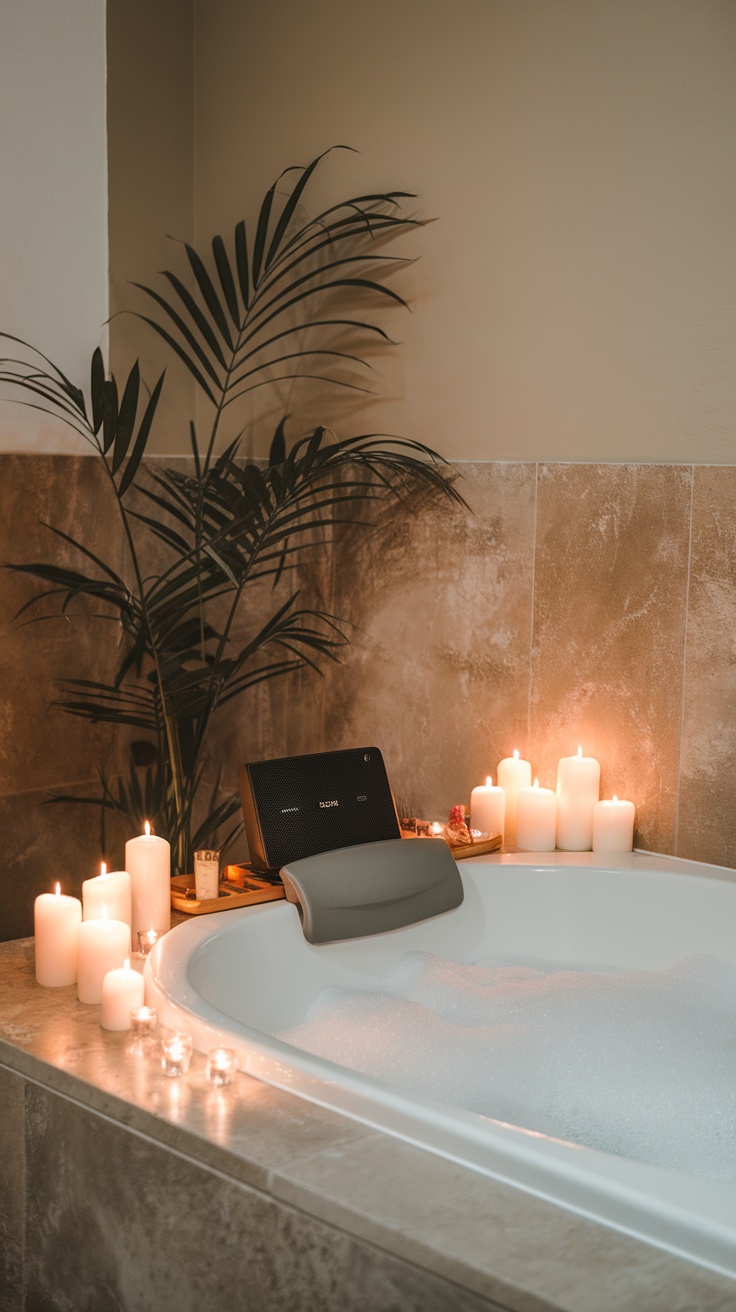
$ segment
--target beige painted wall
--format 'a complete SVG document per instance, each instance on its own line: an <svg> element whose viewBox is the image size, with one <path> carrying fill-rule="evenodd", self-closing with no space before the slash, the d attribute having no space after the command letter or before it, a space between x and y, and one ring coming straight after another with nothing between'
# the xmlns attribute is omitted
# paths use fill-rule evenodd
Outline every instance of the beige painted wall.
<svg viewBox="0 0 736 1312"><path fill-rule="evenodd" d="M736 207L736 7L728 0L374 0L368 8L351 0L199 1L196 5L195 232L200 243L250 212L283 165L306 162L329 144L346 141L362 153L330 166L330 196L368 187L405 186L421 193L421 211L440 220L418 235L413 248L423 256L406 283L414 302L413 316L393 325L405 342L400 360L378 374L380 386L396 399L372 408L358 428L381 426L425 439L454 458L732 462L736 405L736 264L732 223Z"/></svg>
<svg viewBox="0 0 736 1312"><path fill-rule="evenodd" d="M736 8L726 0L377 0L368 10L352 1L110 0L110 308L136 303L125 285L177 260L166 233L205 242L253 210L279 169L343 140L361 153L331 161L323 185L331 199L367 187L408 187L419 192L421 213L439 218L410 244L423 257L403 282L414 312L390 324L405 346L376 373L381 401L349 419L350 429L385 428L423 438L454 458L689 460L731 462L736 390L736 267L731 229L736 197L732 143L736 136ZM73 374L83 377L107 312L104 126L105 19L102 0L11 0L4 6L0 69L0 162L5 183L0 228L7 256L0 271L3 323L42 345ZM192 390L173 365L158 437L160 450L185 450ZM44 421L2 408L0 438L6 448L56 445ZM163 357L129 320L114 320L113 357L120 370L140 348L152 376ZM307 407L301 421L342 416Z"/></svg>
<svg viewBox="0 0 736 1312"><path fill-rule="evenodd" d="M107 190L105 123L105 0L3 0L0 28L0 250L0 328L32 342L72 377L87 377L91 352L104 335L108 309ZM0 450L83 450L68 431L39 413L0 403Z"/></svg>
<svg viewBox="0 0 736 1312"><path fill-rule="evenodd" d="M187 449L188 424L193 415L193 387L187 374L152 331L126 311L136 309L149 314L152 306L130 283L156 284L156 274L180 260L179 242L192 240L194 197L193 163L194 129L193 0L108 0L108 113L111 358L116 377L123 377L139 354L144 375L151 387L164 367L168 371L155 426L158 449L178 453Z"/></svg>

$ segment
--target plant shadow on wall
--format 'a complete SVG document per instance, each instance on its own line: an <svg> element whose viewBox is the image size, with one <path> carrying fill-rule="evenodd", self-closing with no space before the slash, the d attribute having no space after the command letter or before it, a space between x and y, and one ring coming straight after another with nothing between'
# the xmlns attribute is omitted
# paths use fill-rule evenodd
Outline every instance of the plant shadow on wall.
<svg viewBox="0 0 736 1312"><path fill-rule="evenodd" d="M98 349L93 353L88 395L33 346L5 333L10 352L0 363L0 378L29 405L58 417L92 446L115 505L124 541L125 565L96 554L82 541L47 523L60 551L77 553L77 568L49 561L7 566L43 584L18 613L26 623L73 617L76 623L115 623L120 636L115 670L105 679L65 679L53 704L66 714L108 724L134 738L126 772L111 779L101 768L98 796L53 799L101 806L103 819L114 812L121 824L117 844L147 820L171 842L174 870L191 871L193 850L208 846L226 848L239 831L239 796L223 787L211 753L213 715L266 681L337 659L351 635L348 621L300 600L300 573L316 554L332 551L342 525L371 526L378 503L430 494L464 504L449 464L421 442L374 433L338 439L325 424L287 444L285 415L273 434L267 463L239 457L243 429L222 449L217 435L254 390L316 379L326 388L360 388L372 343L394 344L375 318L379 308L407 303L386 281L405 258L386 253L385 246L425 221L401 212L410 192L358 195L304 218L304 194L324 155L305 167L287 169L265 195L251 240L244 221L237 223L230 245L215 235L207 258L185 244L185 272L164 272L159 287L137 286L147 299L148 313L136 312L183 364L209 406L206 439L190 424L187 467L142 463L153 429L165 374L148 391L136 361L120 390ZM264 581L273 588L273 601L265 618L260 600ZM150 570L153 546L158 564Z"/></svg>

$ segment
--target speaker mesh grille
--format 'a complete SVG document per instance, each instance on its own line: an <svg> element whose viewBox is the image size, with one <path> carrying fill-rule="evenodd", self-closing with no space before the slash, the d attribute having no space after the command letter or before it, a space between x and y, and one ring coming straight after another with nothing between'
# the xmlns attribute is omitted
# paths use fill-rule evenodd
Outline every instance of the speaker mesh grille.
<svg viewBox="0 0 736 1312"><path fill-rule="evenodd" d="M400 833L390 788L381 754L376 748L362 748L252 763L243 767L249 779L267 866L276 869L291 861L323 852L364 843L398 838ZM255 836L248 832L247 836L253 856Z"/></svg>

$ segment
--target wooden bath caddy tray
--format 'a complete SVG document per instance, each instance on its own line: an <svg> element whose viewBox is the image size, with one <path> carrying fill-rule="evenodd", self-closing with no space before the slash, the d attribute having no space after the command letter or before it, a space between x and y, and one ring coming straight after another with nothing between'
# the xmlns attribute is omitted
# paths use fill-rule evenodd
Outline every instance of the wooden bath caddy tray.
<svg viewBox="0 0 736 1312"><path fill-rule="evenodd" d="M219 897L211 899L198 900L194 894L195 884L194 875L176 876L171 878L171 904L174 909L188 915L194 915L224 911L239 907L264 903L285 898L284 887L278 876L264 876L252 871L251 865L224 866L219 887ZM470 844L451 846L450 850L456 861L498 850L501 846L502 838L500 834ZM403 837L415 839L417 835L405 833ZM435 838L428 841L439 841Z"/></svg>
<svg viewBox="0 0 736 1312"><path fill-rule="evenodd" d="M462 844L448 844L452 855L456 861L486 854L501 850L504 837L500 834L488 834L486 837L479 839L472 843ZM417 834L408 830L402 830L401 837L406 840L433 841L440 841L442 835Z"/></svg>
<svg viewBox="0 0 736 1312"><path fill-rule="evenodd" d="M267 877L254 873L247 864L235 867L231 866L223 870L217 898L198 900L194 894L195 883L193 875L176 876L171 879L171 904L176 910L189 915L217 912L285 898L284 887L280 880Z"/></svg>
<svg viewBox="0 0 736 1312"><path fill-rule="evenodd" d="M456 861L497 851L501 848L503 840L501 833L469 844L464 844L449 848Z"/></svg>

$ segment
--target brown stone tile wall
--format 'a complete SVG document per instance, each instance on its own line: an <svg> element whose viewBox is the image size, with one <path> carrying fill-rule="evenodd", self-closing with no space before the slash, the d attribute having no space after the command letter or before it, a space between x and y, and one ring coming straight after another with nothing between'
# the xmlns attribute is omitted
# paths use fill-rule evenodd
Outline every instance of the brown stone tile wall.
<svg viewBox="0 0 736 1312"><path fill-rule="evenodd" d="M736 468L660 465L581 465L478 462L459 466L471 512L430 501L392 506L379 528L344 534L333 562L324 554L301 580L303 595L356 625L341 665L266 684L224 711L211 746L212 769L221 763L233 788L242 760L372 743L382 748L397 796L429 817L442 815L516 747L530 758L542 784L554 785L557 758L582 746L602 762L602 795L628 796L636 803L638 846L736 866L736 661L735 656ZM117 635L79 617L25 628L14 627L13 616L34 585L3 572L0 576L0 804L6 817L0 876L0 939L29 933L33 896L58 876L71 888L91 873L99 851L99 819L91 810L41 806L49 790L87 787L101 761L116 762L123 747L104 726L97 730L48 710L54 679L69 673L93 677L113 658ZM46 519L71 532L83 524L91 547L123 552L94 462L83 457L0 456L0 561L69 556L39 523ZM251 601L242 626L256 624L278 601L266 586Z"/></svg>
<svg viewBox="0 0 736 1312"><path fill-rule="evenodd" d="M686 857L736 866L736 468L703 467L695 469L684 695L679 803L678 853Z"/></svg>
<svg viewBox="0 0 736 1312"><path fill-rule="evenodd" d="M692 469L673 466L631 465L546 465L539 468L535 579L531 751L543 785L555 787L558 758L575 753L578 746L601 761L601 796L631 798L638 808L637 844L650 850L675 852L677 824L677 789L685 634Z"/></svg>

